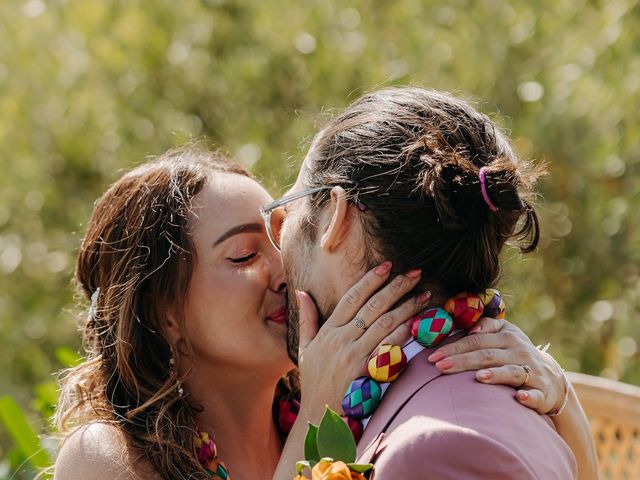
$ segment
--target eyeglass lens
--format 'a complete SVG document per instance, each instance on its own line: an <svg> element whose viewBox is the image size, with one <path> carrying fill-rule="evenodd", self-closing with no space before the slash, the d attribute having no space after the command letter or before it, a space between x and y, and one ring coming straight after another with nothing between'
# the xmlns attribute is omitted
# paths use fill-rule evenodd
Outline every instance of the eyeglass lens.
<svg viewBox="0 0 640 480"><path fill-rule="evenodd" d="M269 223L268 227L270 236L272 241L278 250L280 247L280 235L282 226L285 216L285 209L282 207L278 207L273 209L270 213L269 218Z"/></svg>

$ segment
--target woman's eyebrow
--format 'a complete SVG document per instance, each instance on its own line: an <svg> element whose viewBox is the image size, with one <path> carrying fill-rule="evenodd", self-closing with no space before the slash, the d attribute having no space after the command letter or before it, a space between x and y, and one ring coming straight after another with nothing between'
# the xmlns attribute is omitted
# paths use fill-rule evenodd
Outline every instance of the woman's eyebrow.
<svg viewBox="0 0 640 480"><path fill-rule="evenodd" d="M263 227L262 223L256 223L251 223L241 224L233 227L226 232L222 235L214 242L213 246L216 246L227 239L235 235L243 233L260 233L263 231Z"/></svg>

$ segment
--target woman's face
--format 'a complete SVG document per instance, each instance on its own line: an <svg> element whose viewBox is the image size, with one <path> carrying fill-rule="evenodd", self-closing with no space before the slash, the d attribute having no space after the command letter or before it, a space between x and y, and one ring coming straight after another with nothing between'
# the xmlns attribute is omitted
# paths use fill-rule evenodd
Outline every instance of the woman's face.
<svg viewBox="0 0 640 480"><path fill-rule="evenodd" d="M255 180L236 174L216 173L211 182L194 198L194 212L190 227L190 231L196 254L193 273L185 302L185 327L195 355L196 369L213 370L218 378L225 374L235 377L242 371L263 376L269 372L278 377L293 367L286 353L285 298L285 277L281 257L268 240L259 212L260 206L273 200L270 196Z"/></svg>

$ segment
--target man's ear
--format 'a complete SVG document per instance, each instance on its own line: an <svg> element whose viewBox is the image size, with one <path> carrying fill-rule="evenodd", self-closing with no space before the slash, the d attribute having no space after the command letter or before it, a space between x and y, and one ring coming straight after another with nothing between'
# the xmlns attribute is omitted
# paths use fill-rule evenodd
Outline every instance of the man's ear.
<svg viewBox="0 0 640 480"><path fill-rule="evenodd" d="M341 187L337 186L332 188L330 196L329 213L331 216L331 220L323 232L320 242L321 248L328 252L335 250L347 237L352 225L353 218L350 214L346 191Z"/></svg>

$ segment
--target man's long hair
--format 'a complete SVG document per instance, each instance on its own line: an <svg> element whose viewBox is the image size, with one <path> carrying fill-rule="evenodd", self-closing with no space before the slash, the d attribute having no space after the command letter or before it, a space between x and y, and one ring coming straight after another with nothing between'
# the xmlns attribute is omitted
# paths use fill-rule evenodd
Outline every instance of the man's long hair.
<svg viewBox="0 0 640 480"><path fill-rule="evenodd" d="M348 107L320 131L313 140L308 159L308 187L338 185L344 187L351 199L365 205L366 210L358 214L365 237L365 263L371 266L383 260L393 260L394 271L401 272L414 268L423 268L423 281L441 289L441 295L449 295L464 291L479 292L497 283L500 271L499 254L507 240L514 239L524 253L534 250L539 240L538 218L533 205L535 182L544 170L517 158L507 138L487 116L478 112L466 102L448 94L416 87L392 87L366 94ZM328 199L327 190L312 196L307 233L313 235L314 218ZM498 211L492 211L483 197L480 168L485 174L485 192Z"/></svg>

